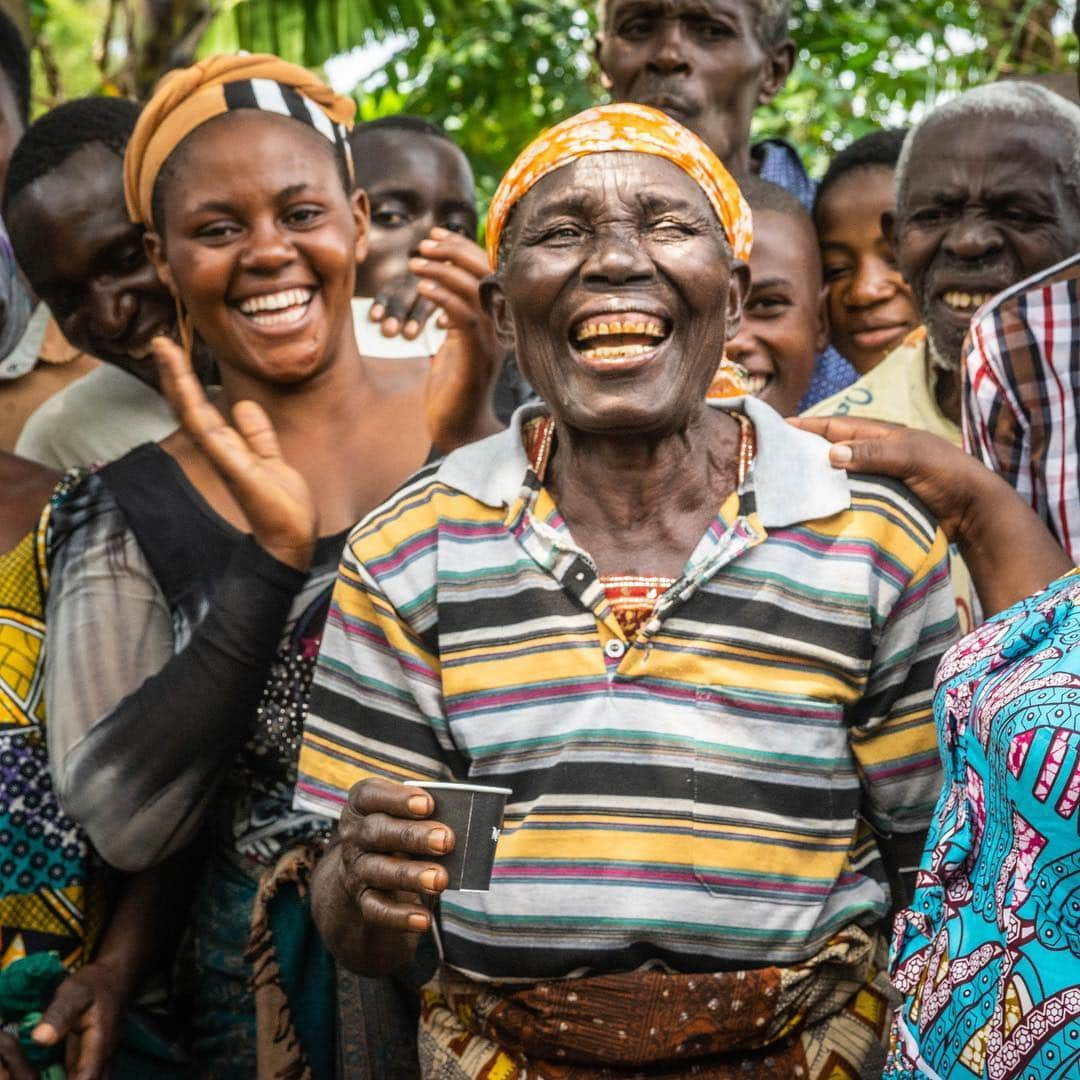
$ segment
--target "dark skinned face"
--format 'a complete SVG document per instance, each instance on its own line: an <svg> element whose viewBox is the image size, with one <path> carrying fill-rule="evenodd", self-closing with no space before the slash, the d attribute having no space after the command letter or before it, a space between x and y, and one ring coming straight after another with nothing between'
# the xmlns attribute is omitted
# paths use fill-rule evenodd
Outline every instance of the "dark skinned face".
<svg viewBox="0 0 1080 1080"><path fill-rule="evenodd" d="M0 80L0 192L2 192L6 179L6 173L12 155L19 140L23 135L25 128L14 88L5 74Z"/></svg>
<svg viewBox="0 0 1080 1080"><path fill-rule="evenodd" d="M751 257L751 286L738 334L727 344L727 357L745 367L753 380L752 391L784 416L795 415L811 381L816 355L827 345L820 266L816 237L808 221L798 221L785 214L769 210L755 210L754 215L754 242Z"/></svg>
<svg viewBox="0 0 1080 1080"><path fill-rule="evenodd" d="M789 40L767 51L759 41L756 29L758 10L753 0L610 0L605 26L598 38L598 61L609 82L612 99L657 107L696 133L736 175L748 170L750 123L754 108L770 101L784 84L795 56Z"/></svg>
<svg viewBox="0 0 1080 1080"><path fill-rule="evenodd" d="M825 281L828 289L828 315L832 342L860 374L870 371L921 322L912 293L898 268L892 246L882 228L882 216L894 210L894 169L878 166L855 169L838 180L826 193L818 208L819 233Z"/></svg>
<svg viewBox="0 0 1080 1080"><path fill-rule="evenodd" d="M328 369L352 337L351 300L357 259L362 259L368 210L362 191L347 195L329 142L298 120L271 114L246 110L215 118L193 132L176 152L180 156L163 182L163 220L156 223L162 232L147 234L148 250L164 282L182 299L199 334L222 369L249 381L300 384Z"/></svg>
<svg viewBox="0 0 1080 1080"><path fill-rule="evenodd" d="M998 292L1080 250L1080 206L1074 189L1068 185L1060 163L1071 161L1071 150L1062 134L1048 125L997 115L931 124L919 139L910 159L908 186L896 215L894 240L900 269L912 288L932 344L942 361L954 369L960 366L963 341L975 310Z"/></svg>
<svg viewBox="0 0 1080 1080"><path fill-rule="evenodd" d="M11 203L9 228L17 258L36 294L48 305L68 340L82 350L133 372L153 383L156 379L149 347L154 335L172 332L176 322L174 302L145 255L141 228L130 222L124 204L122 159L100 143L91 143L79 149L58 167L22 190Z"/></svg>
<svg viewBox="0 0 1080 1080"><path fill-rule="evenodd" d="M714 211L698 185L674 164L652 155L604 152L581 159L545 177L516 205L504 245L504 265L483 286L485 304L505 342L514 348L523 373L561 423L572 430L601 435L661 437L682 431L705 414L704 398L729 336L737 328L750 271L743 263L733 261Z"/></svg>
<svg viewBox="0 0 1080 1080"><path fill-rule="evenodd" d="M437 226L474 239L477 229L473 173L464 154L450 141L419 133L377 130L369 133L356 133L353 138L354 154L357 165L357 184L366 192L372 213L367 256L357 269L357 296L375 296L390 279L408 274L408 259L419 255L419 244Z"/></svg>

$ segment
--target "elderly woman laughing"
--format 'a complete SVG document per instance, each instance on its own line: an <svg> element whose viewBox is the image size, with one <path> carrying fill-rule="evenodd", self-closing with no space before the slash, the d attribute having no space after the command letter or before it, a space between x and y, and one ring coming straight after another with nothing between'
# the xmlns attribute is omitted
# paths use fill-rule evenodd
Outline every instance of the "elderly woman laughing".
<svg viewBox="0 0 1080 1080"><path fill-rule="evenodd" d="M832 470L825 442L788 426L767 405L743 395L705 402L725 341L736 331L748 282L749 212L725 168L697 138L662 114L636 105L595 108L561 124L523 153L493 201L487 237L496 270L484 285L486 306L544 403L520 409L508 431L458 451L418 475L352 533L342 564L305 729L297 801L342 815L337 837L317 869L312 903L322 933L342 964L365 974L407 965L424 931L434 926L442 963L423 993L419 1052L425 1077L880 1076L889 1011L879 928L892 903L889 867L914 864L941 780L929 707L935 665L955 632L944 537L901 485ZM460 779L512 788L489 893L450 892L438 857L456 842L426 793L408 780Z"/></svg>

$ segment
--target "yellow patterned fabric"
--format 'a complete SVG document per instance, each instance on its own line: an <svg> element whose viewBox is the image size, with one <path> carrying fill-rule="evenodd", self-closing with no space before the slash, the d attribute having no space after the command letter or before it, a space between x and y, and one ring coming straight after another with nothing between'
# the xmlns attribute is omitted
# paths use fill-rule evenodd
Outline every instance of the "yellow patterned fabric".
<svg viewBox="0 0 1080 1080"><path fill-rule="evenodd" d="M46 585L43 538L36 531L26 536L14 549L0 557L0 728L27 727L44 722L44 707L42 693L43 674L42 665L44 637L44 593Z"/></svg>
<svg viewBox="0 0 1080 1080"><path fill-rule="evenodd" d="M637 104L617 103L589 109L558 124L540 135L519 155L502 180L491 203L487 219L487 248L490 264L495 267L500 239L512 208L543 176L590 154L622 151L648 154L665 158L687 173L702 189L721 222L735 258L748 261L752 245L752 216L738 186L719 159L699 137L658 110Z"/></svg>
<svg viewBox="0 0 1080 1080"><path fill-rule="evenodd" d="M54 950L66 967L75 968L88 960L103 916L102 875L94 872L92 852L83 832L63 811L51 784L45 733L44 671L45 599L48 586L47 541L52 502L45 508L36 529L0 558L0 970L32 953ZM61 482L54 499L61 498L80 477L76 472Z"/></svg>

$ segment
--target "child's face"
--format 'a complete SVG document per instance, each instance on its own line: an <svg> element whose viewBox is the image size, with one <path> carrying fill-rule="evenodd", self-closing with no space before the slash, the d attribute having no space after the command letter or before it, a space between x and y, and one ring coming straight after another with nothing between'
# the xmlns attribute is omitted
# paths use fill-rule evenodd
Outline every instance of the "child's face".
<svg viewBox="0 0 1080 1080"><path fill-rule="evenodd" d="M817 354L827 345L819 258L815 237L808 223L775 211L754 210L754 244L751 256L751 287L738 334L727 344L726 355L749 370L754 393L785 416L795 415L809 385Z"/></svg>
<svg viewBox="0 0 1080 1080"><path fill-rule="evenodd" d="M861 375L874 367L921 322L912 294L896 266L892 249L881 228L881 214L894 209L894 170L877 166L857 169L842 177L827 193L818 208L819 236L827 295L829 325L833 343Z"/></svg>
<svg viewBox="0 0 1080 1080"><path fill-rule="evenodd" d="M418 245L436 226L474 238L478 227L473 176L467 158L451 141L421 133L396 130L378 130L353 139L358 185L366 191L372 211L367 258L357 268L356 296L375 296L390 279L408 275L408 259L419 254Z"/></svg>

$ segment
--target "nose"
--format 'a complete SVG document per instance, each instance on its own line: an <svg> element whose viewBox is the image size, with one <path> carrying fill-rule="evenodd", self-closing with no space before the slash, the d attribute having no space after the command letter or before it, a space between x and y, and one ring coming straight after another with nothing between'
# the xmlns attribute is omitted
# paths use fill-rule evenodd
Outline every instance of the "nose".
<svg viewBox="0 0 1080 1080"><path fill-rule="evenodd" d="M755 351L754 344L754 336L752 332L752 321L744 311L738 331L735 336L728 340L725 346L725 356L734 363L745 365Z"/></svg>
<svg viewBox="0 0 1080 1080"><path fill-rule="evenodd" d="M652 261L633 238L622 235L609 235L597 237L592 250L582 266L582 277L586 284L596 286L614 285L618 287L652 281L656 272Z"/></svg>
<svg viewBox="0 0 1080 1080"><path fill-rule="evenodd" d="M110 341L118 340L129 325L138 305L135 297L126 289L93 278L89 283L84 302L74 309L61 323L61 328L67 338L74 342L81 342L91 338Z"/></svg>
<svg viewBox="0 0 1080 1080"><path fill-rule="evenodd" d="M944 241L944 247L950 253L961 259L968 260L978 260L995 253L1003 247L1003 241L1000 232L985 216L977 212L965 212L962 216L949 230Z"/></svg>
<svg viewBox="0 0 1080 1080"><path fill-rule="evenodd" d="M885 261L877 258L863 260L858 263L843 295L844 304L852 308L866 308L890 299L895 293L900 280L899 273Z"/></svg>
<svg viewBox="0 0 1080 1080"><path fill-rule="evenodd" d="M255 223L248 234L247 241L240 255L240 265L243 269L259 273L272 273L291 262L296 256L295 248L278 222L267 218Z"/></svg>
<svg viewBox="0 0 1080 1080"><path fill-rule="evenodd" d="M412 258L420 255L419 244L429 236L431 230L436 224L434 213L425 213L417 216L409 228L409 253Z"/></svg>
<svg viewBox="0 0 1080 1080"><path fill-rule="evenodd" d="M647 65L655 71L662 74L685 73L690 69L686 45L680 20L676 18L661 18L658 22L656 49Z"/></svg>

